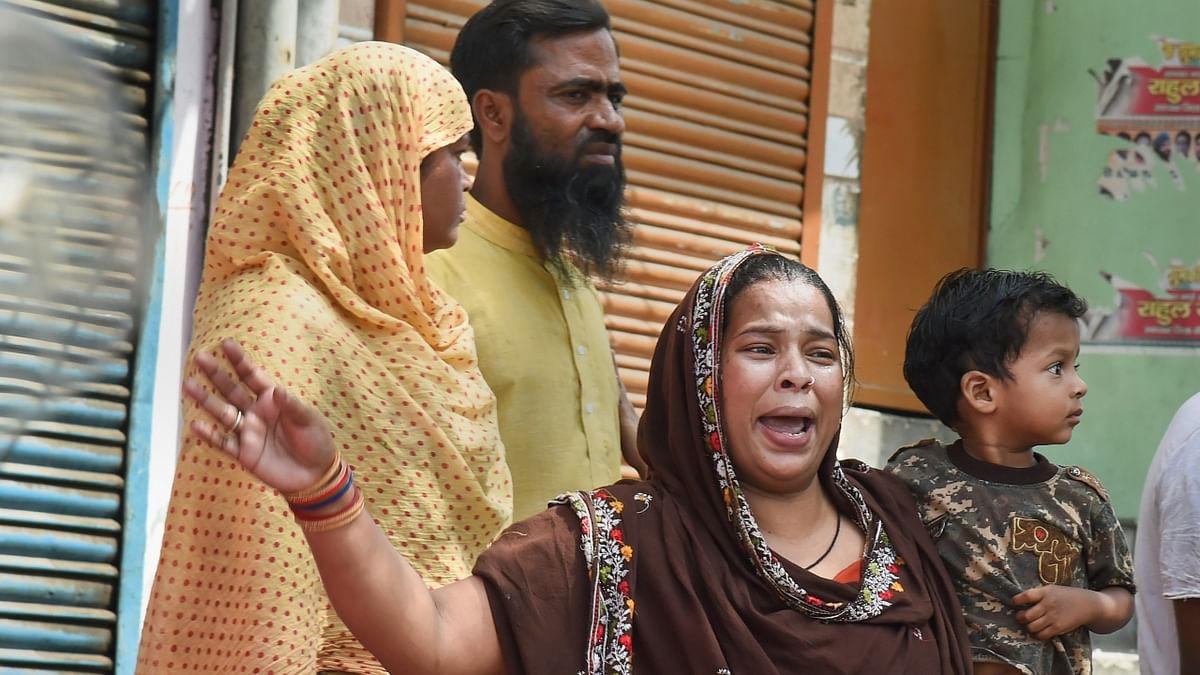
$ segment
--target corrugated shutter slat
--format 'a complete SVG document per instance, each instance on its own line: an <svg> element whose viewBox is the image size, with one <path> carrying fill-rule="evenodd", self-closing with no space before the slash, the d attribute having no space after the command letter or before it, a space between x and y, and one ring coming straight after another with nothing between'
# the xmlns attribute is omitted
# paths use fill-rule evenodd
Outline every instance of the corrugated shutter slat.
<svg viewBox="0 0 1200 675"><path fill-rule="evenodd" d="M0 488L0 672L102 673L112 671L119 553L122 534L126 434L136 325L144 295L143 207L149 158L148 136L157 6L154 0L4 0L3 5L32 17L81 54L81 63L64 54L46 54L72 66L0 71L0 94L7 122L18 121L21 136L0 132L0 168L19 166L18 201L0 210ZM104 97L110 97L116 109L109 115Z"/></svg>

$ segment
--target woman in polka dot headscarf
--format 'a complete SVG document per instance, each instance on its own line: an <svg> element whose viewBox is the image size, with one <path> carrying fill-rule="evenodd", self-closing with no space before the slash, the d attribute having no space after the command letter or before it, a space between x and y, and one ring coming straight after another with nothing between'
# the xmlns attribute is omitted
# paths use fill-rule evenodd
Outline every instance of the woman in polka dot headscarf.
<svg viewBox="0 0 1200 675"><path fill-rule="evenodd" d="M511 486L496 423L494 399L477 368L472 334L462 308L426 280L423 253L453 244L461 217L466 183L459 159L473 121L464 93L450 74L429 58L396 44L362 43L337 52L278 81L260 103L218 203L208 236L204 273L197 300L191 354L214 351L224 338L237 338L271 375L331 419L334 442L354 471L371 515L432 587L466 577L478 555L511 518ZM385 672L346 630L329 607L302 534L283 499L227 457L185 434L166 525L161 559L143 631L138 672ZM200 414L194 404L186 405L188 420Z"/></svg>

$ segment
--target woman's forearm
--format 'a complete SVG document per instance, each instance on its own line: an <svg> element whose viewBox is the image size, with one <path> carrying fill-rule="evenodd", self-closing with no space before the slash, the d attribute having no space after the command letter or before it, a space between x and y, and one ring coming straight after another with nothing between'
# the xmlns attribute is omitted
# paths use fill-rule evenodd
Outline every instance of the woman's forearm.
<svg viewBox="0 0 1200 675"><path fill-rule="evenodd" d="M338 614L358 639L392 673L457 675L461 673L503 673L499 646L482 582L474 578L431 592L417 572L396 550L367 513L363 512L348 525L328 532L310 532L306 534L327 592Z"/></svg>
<svg viewBox="0 0 1200 675"><path fill-rule="evenodd" d="M336 611L360 642L393 672L405 672L403 668L393 671L401 656L412 667L435 660L423 653L434 644L429 635L437 621L436 610L430 592L414 569L398 553L365 511L348 525L326 532L310 532L306 535L327 592Z"/></svg>

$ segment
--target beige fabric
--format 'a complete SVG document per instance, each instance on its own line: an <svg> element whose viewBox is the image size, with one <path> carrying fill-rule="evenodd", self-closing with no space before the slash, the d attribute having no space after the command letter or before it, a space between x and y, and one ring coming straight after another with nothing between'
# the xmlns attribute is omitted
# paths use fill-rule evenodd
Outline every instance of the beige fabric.
<svg viewBox="0 0 1200 675"><path fill-rule="evenodd" d="M331 422L337 446L354 468L370 513L431 586L468 576L475 558L511 518L511 485L497 429L494 400L477 367L472 335L461 307L427 281L423 262L420 175L421 158L461 137L472 124L461 87L437 63L405 47L382 43L359 43L279 80L260 104L219 201L209 234L204 273L195 311L192 350L214 351L222 338L236 337L290 392L317 406ZM315 566L283 499L230 460L185 433L157 575L142 638L138 672L385 672L353 639L328 608ZM200 414L190 402L184 409L189 420Z"/></svg>

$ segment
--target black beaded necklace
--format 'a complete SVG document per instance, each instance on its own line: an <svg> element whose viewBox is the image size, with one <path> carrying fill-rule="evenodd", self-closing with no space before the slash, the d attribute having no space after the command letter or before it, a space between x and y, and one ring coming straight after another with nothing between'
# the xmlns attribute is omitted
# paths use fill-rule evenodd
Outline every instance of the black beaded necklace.
<svg viewBox="0 0 1200 675"><path fill-rule="evenodd" d="M801 569L808 570L814 567L825 559L832 551L840 534L841 515L837 514L835 530L834 536L826 550L813 562L806 566Z"/></svg>

